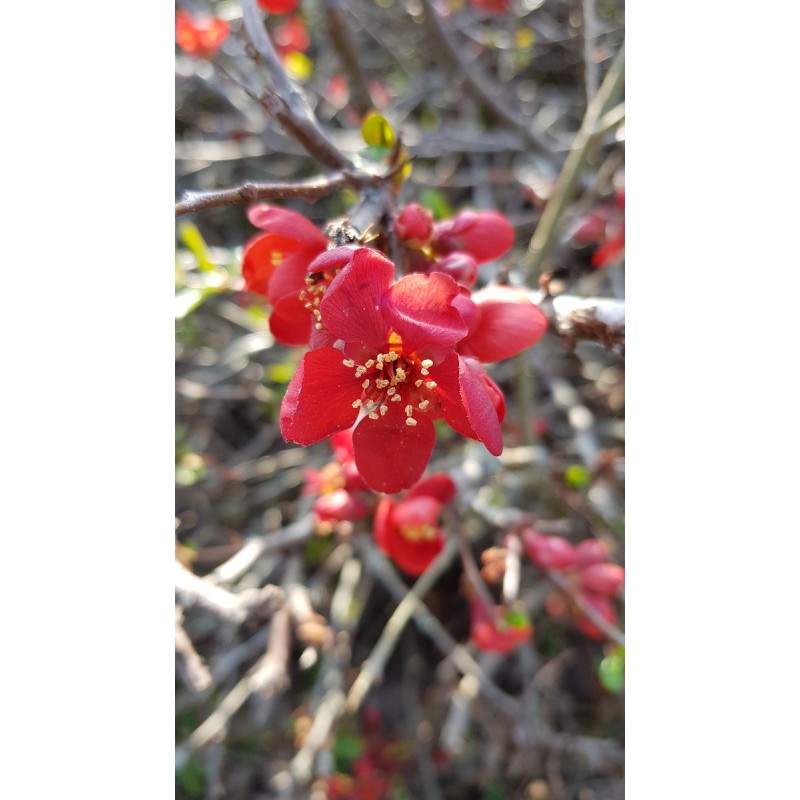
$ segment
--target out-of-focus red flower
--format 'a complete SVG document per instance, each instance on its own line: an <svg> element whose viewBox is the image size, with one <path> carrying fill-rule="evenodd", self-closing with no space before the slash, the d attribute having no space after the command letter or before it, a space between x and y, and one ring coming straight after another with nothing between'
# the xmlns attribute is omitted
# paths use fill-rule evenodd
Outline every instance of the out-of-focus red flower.
<svg viewBox="0 0 800 800"><path fill-rule="evenodd" d="M508 13L511 8L511 0L471 0L473 7L488 14L501 14Z"/></svg>
<svg viewBox="0 0 800 800"><path fill-rule="evenodd" d="M456 251L470 254L480 264L499 258L509 251L514 243L514 229L507 217L497 211L484 211L466 210L459 212L455 217L435 222L431 246L434 253L440 257Z"/></svg>
<svg viewBox="0 0 800 800"><path fill-rule="evenodd" d="M430 263L426 271L430 273L436 271L449 275L460 285L468 289L472 288L477 281L478 273L478 265L475 259L467 253L453 252L436 261Z"/></svg>
<svg viewBox="0 0 800 800"><path fill-rule="evenodd" d="M481 441L495 456L503 450L500 424L493 399L475 369L454 348L468 330L452 301L459 293L458 285L445 274L408 275L393 283L394 265L379 252L364 247L354 249L350 263L332 280L319 307L321 325L329 339L344 345L318 347L305 354L287 390L281 409L281 429L285 440L304 445L311 445L355 424L353 439L356 465L372 490L390 493L405 490L419 480L429 460L435 440L434 419L442 418L461 435Z"/></svg>
<svg viewBox="0 0 800 800"><path fill-rule="evenodd" d="M336 73L331 76L325 93L325 97L335 108L340 109L346 105L349 99L349 87L346 79L343 75Z"/></svg>
<svg viewBox="0 0 800 800"><path fill-rule="evenodd" d="M195 16L183 10L176 12L175 18L176 26L176 43L186 54L199 58L210 58L215 55L230 32L228 23L212 16Z"/></svg>
<svg viewBox="0 0 800 800"><path fill-rule="evenodd" d="M299 213L261 202L247 210L250 223L267 232L252 239L245 247L242 270L246 289L267 296L272 309L269 319L270 330L279 342L291 346L308 344L313 339L319 317L319 305L326 289L337 272L350 261L353 247L347 246L328 250L328 239L312 222ZM313 343L326 340L322 336Z"/></svg>
<svg viewBox="0 0 800 800"><path fill-rule="evenodd" d="M439 519L442 507L453 499L457 489L451 478L443 473L437 473L421 481L398 500L386 496L380 500L374 517L373 530L378 547L403 571L414 576L421 575L444 547L444 534L439 524Z"/></svg>
<svg viewBox="0 0 800 800"><path fill-rule="evenodd" d="M458 343L457 349L463 356L470 356L484 363L494 362L513 357L540 340L547 328L547 320L543 313L521 290L508 286L497 285L485 288L470 296L463 294L453 301L469 329L468 335Z"/></svg>
<svg viewBox="0 0 800 800"><path fill-rule="evenodd" d="M531 560L543 569L552 570L562 573L568 584L569 592L556 591L547 596L546 609L551 616L558 617L570 612L577 628L586 635L597 640L605 640L606 634L581 611L577 601L592 608L601 618L613 626L617 624L617 613L612 601L624 584L624 567L606 561L609 551L604 542L597 540L586 540L575 546L562 537L542 535L529 528L521 532L523 544Z"/></svg>
<svg viewBox="0 0 800 800"><path fill-rule="evenodd" d="M326 534L333 526L325 524L345 521L354 522L365 518L371 514L374 506L374 496L358 471L353 458L352 431L347 430L337 433L331 440L335 460L325 465L321 470L307 469L305 476L304 494L319 495L311 507L318 521L323 524L317 527Z"/></svg>
<svg viewBox="0 0 800 800"><path fill-rule="evenodd" d="M598 246L591 255L592 266L600 268L617 261L624 252L625 240L625 223L624 219L625 199L624 187L617 191L612 199L603 201L592 211L581 219L573 235L573 241L582 246L594 244Z"/></svg>
<svg viewBox="0 0 800 800"><path fill-rule="evenodd" d="M299 4L299 0L257 0L259 6L266 11L273 14L283 14L291 12L295 10Z"/></svg>
<svg viewBox="0 0 800 800"><path fill-rule="evenodd" d="M276 49L280 55L284 55L289 52L296 51L304 52L310 45L310 39L305 21L301 15L295 15L288 18L274 29L273 34L273 39Z"/></svg>
<svg viewBox="0 0 800 800"><path fill-rule="evenodd" d="M493 615L490 615L489 610L479 596L472 594L469 599L471 621L470 636L479 649L488 652L498 652L502 654L508 654L526 641L530 641L533 635L533 627L525 615L517 611L511 611L500 604L492 609Z"/></svg>

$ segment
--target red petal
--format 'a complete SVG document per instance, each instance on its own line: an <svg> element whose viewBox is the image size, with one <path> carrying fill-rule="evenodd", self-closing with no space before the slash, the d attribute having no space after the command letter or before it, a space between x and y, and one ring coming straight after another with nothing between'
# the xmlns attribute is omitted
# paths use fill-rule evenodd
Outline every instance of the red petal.
<svg viewBox="0 0 800 800"><path fill-rule="evenodd" d="M574 561L574 566L576 570L582 570L589 565L603 562L609 557L609 548L603 540L595 539L586 539L577 544L574 549L575 556Z"/></svg>
<svg viewBox="0 0 800 800"><path fill-rule="evenodd" d="M316 246L320 251L327 248L328 241L325 235L309 220L303 215L288 209L263 203L259 203L249 208L247 212L248 219L253 225L266 231L276 233L292 239L306 246Z"/></svg>
<svg viewBox="0 0 800 800"><path fill-rule="evenodd" d="M354 251L350 265L341 271L331 283L320 306L323 322L328 331L347 342L362 342L377 353L385 350L388 342L389 327L381 310L381 299L391 285L394 274L394 265L385 256L370 248L359 248Z"/></svg>
<svg viewBox="0 0 800 800"><path fill-rule="evenodd" d="M268 284L268 296L273 306L280 300L288 296L298 297L300 293L308 288L305 280L309 272L310 264L319 251L316 247L303 247L285 255L274 272Z"/></svg>
<svg viewBox="0 0 800 800"><path fill-rule="evenodd" d="M355 428L353 439L356 464L366 483L375 491L393 493L409 488L418 481L429 461L435 441L435 429L429 416L425 414L416 414L417 426L406 425L406 415L401 403L389 402L388 413L376 420L365 418Z"/></svg>
<svg viewBox="0 0 800 800"><path fill-rule="evenodd" d="M434 539L413 542L406 539L393 527L391 532L390 545L391 550L390 555L393 561L405 572L414 576L422 574L441 551L444 545L444 536L440 528L438 528Z"/></svg>
<svg viewBox="0 0 800 800"><path fill-rule="evenodd" d="M613 597L624 583L625 575L623 567L610 563L601 563L588 566L580 572L581 585L585 590L608 596Z"/></svg>
<svg viewBox="0 0 800 800"><path fill-rule="evenodd" d="M469 366L466 360L457 354L450 354L443 363L430 369L430 376L438 383L434 391L439 397L445 419L452 428L466 437L480 440L494 456L502 452L502 436L497 412L491 399L479 377Z"/></svg>
<svg viewBox="0 0 800 800"><path fill-rule="evenodd" d="M309 343L311 337L313 317L304 306L302 301L297 296L290 296L282 300L278 301L269 317L269 327L276 340L287 346L301 346Z"/></svg>
<svg viewBox="0 0 800 800"><path fill-rule="evenodd" d="M462 251L472 255L479 264L496 259L505 254L514 245L514 229L510 222L503 214L493 211L476 211L468 210L461 212L454 218L437 223L434 228L433 248L437 253L445 254L457 251Z"/></svg>
<svg viewBox="0 0 800 800"><path fill-rule="evenodd" d="M436 525L442 507L440 502L431 496L407 496L394 507L393 524L399 529L411 527Z"/></svg>
<svg viewBox="0 0 800 800"><path fill-rule="evenodd" d="M395 502L391 497L384 497L379 500L373 520L373 531L376 543L380 550L389 555L391 554L391 517Z"/></svg>
<svg viewBox="0 0 800 800"><path fill-rule="evenodd" d="M352 426L358 414L358 409L352 407L352 402L361 396L361 388L352 370L343 365L341 351L327 347L307 352L301 361L289 385L281 407L280 421L283 438L288 442L293 442L306 446L328 438L334 433Z"/></svg>
<svg viewBox="0 0 800 800"><path fill-rule="evenodd" d="M339 521L357 521L363 519L369 515L372 509L371 505L366 502L361 498L344 489L338 489L323 495L316 500L313 505L313 510L318 518L322 521L334 520Z"/></svg>
<svg viewBox="0 0 800 800"><path fill-rule="evenodd" d="M427 496L435 498L444 505L450 502L455 496L457 488L451 477L445 473L436 473L425 478L418 483L410 490L406 496L408 498L420 496Z"/></svg>
<svg viewBox="0 0 800 800"><path fill-rule="evenodd" d="M247 290L257 292L266 296L268 292L268 285L276 270L278 265L286 254L296 251L301 246L295 241L276 234L267 233L256 237L245 246L242 267L242 273Z"/></svg>
<svg viewBox="0 0 800 800"><path fill-rule="evenodd" d="M480 313L475 327L471 329L469 336L459 345L459 351L466 355L471 355L483 362L494 362L512 357L538 341L547 329L547 321L543 313L520 291L508 286L496 286L479 291L471 298L477 305Z"/></svg>
<svg viewBox="0 0 800 800"><path fill-rule="evenodd" d="M317 273L332 270L340 269L349 264L356 249L353 245L344 245L323 252L315 257L313 261L309 264L309 273Z"/></svg>
<svg viewBox="0 0 800 800"><path fill-rule="evenodd" d="M386 319L403 340L403 352L410 354L418 351L424 354L426 348L451 348L468 334L467 327L457 309L450 304L459 293L459 288L453 279L442 273L433 273L429 275L413 274L404 277L393 286L383 299L383 308Z"/></svg>

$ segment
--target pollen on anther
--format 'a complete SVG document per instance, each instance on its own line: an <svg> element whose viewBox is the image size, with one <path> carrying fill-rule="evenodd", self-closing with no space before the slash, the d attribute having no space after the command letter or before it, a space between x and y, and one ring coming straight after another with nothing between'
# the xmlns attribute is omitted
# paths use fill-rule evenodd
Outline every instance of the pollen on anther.
<svg viewBox="0 0 800 800"><path fill-rule="evenodd" d="M383 416L388 410L388 405L384 404L383 403L380 407L380 415Z"/></svg>
<svg viewBox="0 0 800 800"><path fill-rule="evenodd" d="M401 395L397 394L396 394L392 396L391 397L391 401L395 402L399 402L403 400L402 399Z"/></svg>
<svg viewBox="0 0 800 800"><path fill-rule="evenodd" d="M351 404L353 408L359 408L362 404L362 399L358 399L354 401Z"/></svg>
<svg viewBox="0 0 800 800"><path fill-rule="evenodd" d="M408 417L405 421L407 426L416 426L417 424L417 420L411 417Z"/></svg>
<svg viewBox="0 0 800 800"><path fill-rule="evenodd" d="M424 382L423 379L419 379L415 381L415 385L417 388L421 386L423 383Z"/></svg>
<svg viewBox="0 0 800 800"><path fill-rule="evenodd" d="M355 363L353 360L349 359L344 359L342 363L343 363L343 365L349 368L353 368L355 367Z"/></svg>
<svg viewBox="0 0 800 800"><path fill-rule="evenodd" d="M403 381L407 378L405 371L400 367L398 367L395 371L395 376L398 381Z"/></svg>
<svg viewBox="0 0 800 800"><path fill-rule="evenodd" d="M436 381L430 380L432 381L427 381L425 384L428 389L432 389L436 387L437 385Z"/></svg>
<svg viewBox="0 0 800 800"><path fill-rule="evenodd" d="M427 369L433 366L433 361L430 359L426 359L422 360L421 365L423 368Z"/></svg>
<svg viewBox="0 0 800 800"><path fill-rule="evenodd" d="M379 419L379 414L375 412L370 412L368 415L369 418L375 420Z"/></svg>
<svg viewBox="0 0 800 800"><path fill-rule="evenodd" d="M389 385L390 381L389 380L381 379L376 379L375 382L376 386L378 389L382 389Z"/></svg>
<svg viewBox="0 0 800 800"><path fill-rule="evenodd" d="M367 361L364 366L367 368L370 368L375 365L375 361L372 359L371 359Z"/></svg>
<svg viewBox="0 0 800 800"><path fill-rule="evenodd" d="M317 322L315 325L315 329L318 330L322 330L324 326L323 325L321 322Z"/></svg>
<svg viewBox="0 0 800 800"><path fill-rule="evenodd" d="M365 379L362 384L362 388L365 389L367 389L368 388L370 383L369 379Z"/></svg>
<svg viewBox="0 0 800 800"><path fill-rule="evenodd" d="M365 366L358 366L356 369L355 375L358 379L359 378L367 371Z"/></svg>
<svg viewBox="0 0 800 800"><path fill-rule="evenodd" d="M429 374L429 370L425 368L421 368L420 372L423 376L427 376Z"/></svg>
<svg viewBox="0 0 800 800"><path fill-rule="evenodd" d="M406 405L404 410L407 416L408 417L412 416L413 412L413 405L409 404L407 405Z"/></svg>
<svg viewBox="0 0 800 800"><path fill-rule="evenodd" d="M396 391L397 391L396 387L392 387L387 390L387 395L390 396L395 395Z"/></svg>
<svg viewBox="0 0 800 800"><path fill-rule="evenodd" d="M422 401L418 404L418 408L423 411L426 410L430 402L428 399Z"/></svg>

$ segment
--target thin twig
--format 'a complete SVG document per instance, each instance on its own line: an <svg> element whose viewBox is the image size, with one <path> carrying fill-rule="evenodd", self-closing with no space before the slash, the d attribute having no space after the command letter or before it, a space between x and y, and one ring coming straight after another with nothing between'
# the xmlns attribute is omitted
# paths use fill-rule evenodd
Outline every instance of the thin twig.
<svg viewBox="0 0 800 800"><path fill-rule="evenodd" d="M292 136L320 163L329 169L353 170L354 166L351 160L339 150L321 128L305 98L288 76L267 33L255 0L242 0L243 16L245 28L257 54L257 61L265 67L272 87L265 87L263 95L259 100L264 108L279 122L286 132Z"/></svg>
<svg viewBox="0 0 800 800"><path fill-rule="evenodd" d="M432 32L438 45L435 51L438 56L444 56L456 67L463 77L468 88L475 98L496 118L519 134L529 146L553 163L555 159L550 145L543 134L530 124L520 119L497 99L503 94L499 87L493 84L480 70L473 67L462 55L463 49L457 45L451 33L437 12L431 0L421 0Z"/></svg>
<svg viewBox="0 0 800 800"><path fill-rule="evenodd" d="M176 204L176 216L217 207L245 204L258 201L281 199L300 199L311 202L348 186L357 186L361 184L361 179L354 175L346 172L339 172L328 176L290 183L261 184L248 182L239 186L214 191L186 193L183 200Z"/></svg>
<svg viewBox="0 0 800 800"><path fill-rule="evenodd" d="M212 677L207 666L202 658L197 652L183 626L183 610L176 605L175 634L175 647L176 655L180 657L179 662L181 673L188 688L194 692L201 692L209 688L212 683Z"/></svg>
<svg viewBox="0 0 800 800"><path fill-rule="evenodd" d="M382 676L385 664L393 651L402 632L412 616L416 606L432 587L444 571L448 568L458 549L457 540L450 538L442 551L415 583L406 596L399 604L385 626L374 648L358 674L347 696L346 708L349 713L355 713L373 684Z"/></svg>
<svg viewBox="0 0 800 800"><path fill-rule="evenodd" d="M536 287L544 263L555 241L558 223L574 190L581 172L588 160L590 145L597 137L598 123L616 102L624 83L625 47L623 43L602 83L596 96L588 108L557 181L553 192L546 203L542 216L531 239L523 263L527 270L528 285Z"/></svg>
<svg viewBox="0 0 800 800"><path fill-rule="evenodd" d="M599 81L597 63L595 53L594 41L597 35L597 20L595 15L594 0L582 0L582 27L584 66L584 77L587 100L587 106L590 105L596 95Z"/></svg>
<svg viewBox="0 0 800 800"><path fill-rule="evenodd" d="M450 658L455 666L465 675L471 675L477 679L485 696L497 707L512 718L518 713L519 707L515 699L501 690L484 671L465 647L457 642L442 624L420 600L414 600L413 619L420 631L430 638L443 655ZM357 545L368 569L397 601L401 601L408 596L408 588L390 563L369 540L359 539Z"/></svg>

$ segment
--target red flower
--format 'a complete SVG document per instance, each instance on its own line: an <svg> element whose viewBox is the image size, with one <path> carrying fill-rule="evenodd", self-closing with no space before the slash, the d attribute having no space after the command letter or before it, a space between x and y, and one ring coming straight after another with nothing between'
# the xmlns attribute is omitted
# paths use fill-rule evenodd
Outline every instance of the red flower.
<svg viewBox="0 0 800 800"><path fill-rule="evenodd" d="M521 644L531 639L533 634L533 628L528 619L521 612L508 610L502 605L496 606L493 610L495 616L491 617L486 606L479 596L473 594L469 599L471 619L470 636L479 649L488 652L498 652L502 654L508 654Z"/></svg>
<svg viewBox="0 0 800 800"><path fill-rule="evenodd" d="M598 244L591 257L592 266L599 268L614 262L624 254L625 236L624 210L625 206L625 191L623 187L616 192L613 198L603 202L580 220L573 236L574 241L580 245Z"/></svg>
<svg viewBox="0 0 800 800"><path fill-rule="evenodd" d="M411 487L421 476L429 460L435 441L434 419L443 417L457 433L481 441L494 456L502 452L502 440L497 411L485 382L465 358L455 352L455 346L468 330L452 301L460 293L457 284L445 274L409 275L393 284L394 265L379 252L366 248L355 248L351 262L332 281L319 306L321 328L329 339L341 342L336 346L319 347L305 354L287 390L281 409L281 429L285 440L304 445L311 445L355 424L353 440L356 465L369 486L376 491L393 493Z"/></svg>
<svg viewBox="0 0 800 800"><path fill-rule="evenodd" d="M496 285L482 289L470 297L461 294L454 302L469 329L468 335L458 344L457 349L462 355L471 356L485 363L498 361L513 357L538 341L547 330L547 319L539 308L530 301L523 291L507 286Z"/></svg>
<svg viewBox="0 0 800 800"><path fill-rule="evenodd" d="M294 10L299 5L299 0L257 0L260 7L266 11L273 14L279 14L288 13Z"/></svg>
<svg viewBox="0 0 800 800"><path fill-rule="evenodd" d="M248 210L250 223L268 232L252 239L245 247L242 269L246 289L267 296L272 308L269 320L270 330L279 342L291 346L308 344L318 321L318 308L324 292L338 270L349 262L353 248L348 246L327 250L329 240L318 228L301 214L287 209L259 203ZM315 340L314 344L328 341L323 337Z"/></svg>
<svg viewBox="0 0 800 800"><path fill-rule="evenodd" d="M310 39L304 19L299 14L291 17L276 27L273 33L273 38L277 51L282 55L292 51L306 51L310 45Z"/></svg>
<svg viewBox="0 0 800 800"><path fill-rule="evenodd" d="M445 256L441 259L430 263L426 270L429 273L435 271L450 275L456 282L467 289L471 289L477 280L478 274L478 263L471 255L456 251Z"/></svg>
<svg viewBox="0 0 800 800"><path fill-rule="evenodd" d="M176 41L179 47L189 55L199 58L210 58L214 56L228 35L229 27L226 21L210 16L194 16L185 11L177 11L175 16L176 28Z"/></svg>
<svg viewBox="0 0 800 800"><path fill-rule="evenodd" d="M438 255L443 256L456 251L467 253L479 264L499 258L511 249L514 243L514 230L507 217L497 211L480 211L466 210L458 213L455 217L435 223L431 245L434 252Z"/></svg>
<svg viewBox="0 0 800 800"><path fill-rule="evenodd" d="M421 481L398 502L387 496L380 500L374 517L373 530L378 547L402 570L411 575L421 575L444 547L444 535L438 521L442 506L451 501L455 494L456 488L452 480L445 473L437 473Z"/></svg>

